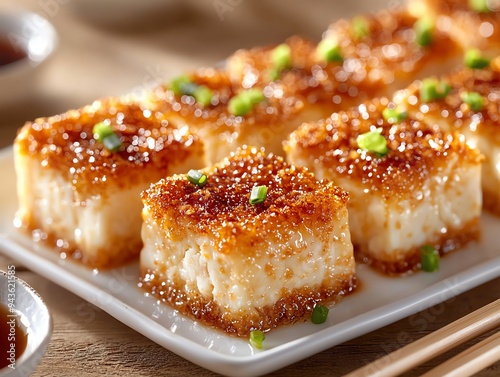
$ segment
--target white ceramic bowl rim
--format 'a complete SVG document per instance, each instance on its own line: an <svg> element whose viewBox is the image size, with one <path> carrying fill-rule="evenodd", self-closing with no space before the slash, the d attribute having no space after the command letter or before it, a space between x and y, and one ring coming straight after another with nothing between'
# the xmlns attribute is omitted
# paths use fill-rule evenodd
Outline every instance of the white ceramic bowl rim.
<svg viewBox="0 0 500 377"><path fill-rule="evenodd" d="M21 356L15 361L15 369L7 367L0 370L0 377L9 377L26 376L32 373L45 353L47 347L51 336L53 327L51 315L46 305L40 295L27 283L15 275L15 270L4 271L0 269L0 303L7 306L9 301L9 293L14 292L14 306L16 311L21 317L21 322L27 322L28 328L28 342L25 350Z"/></svg>
<svg viewBox="0 0 500 377"><path fill-rule="evenodd" d="M57 47L58 41L57 33L54 27L49 21L38 14L26 11L18 11L14 12L0 13L0 37L8 42L16 49L21 49L26 55L28 59L23 59L17 62L0 67L0 72L13 69L20 64L27 64L33 66L38 65L53 53Z"/></svg>

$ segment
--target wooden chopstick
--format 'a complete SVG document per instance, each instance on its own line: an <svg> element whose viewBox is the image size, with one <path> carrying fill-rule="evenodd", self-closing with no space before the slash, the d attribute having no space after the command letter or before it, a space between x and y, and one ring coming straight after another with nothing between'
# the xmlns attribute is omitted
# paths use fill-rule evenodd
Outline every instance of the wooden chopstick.
<svg viewBox="0 0 500 377"><path fill-rule="evenodd" d="M482 370L500 359L500 331L487 338L436 367L421 376L422 377L468 377Z"/></svg>
<svg viewBox="0 0 500 377"><path fill-rule="evenodd" d="M475 337L487 332L500 326L500 299L499 299L428 335L393 352L371 363L344 376L345 377L387 377L396 376L445 352Z"/></svg>

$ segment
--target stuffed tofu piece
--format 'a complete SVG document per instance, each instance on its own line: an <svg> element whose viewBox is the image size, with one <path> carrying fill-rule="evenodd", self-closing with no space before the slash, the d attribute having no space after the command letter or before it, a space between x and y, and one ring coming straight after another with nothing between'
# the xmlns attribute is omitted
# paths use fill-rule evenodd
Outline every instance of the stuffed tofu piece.
<svg viewBox="0 0 500 377"><path fill-rule="evenodd" d="M123 103L116 99L104 99L83 108L48 118L43 118L27 123L19 132L14 144L19 204L16 224L33 232L34 237L46 239L59 248L62 256L72 256L91 267L104 268L116 266L138 257L142 244L140 235L142 222L140 192L165 175L183 172L204 166L203 146L199 139L188 132L186 128L177 128L169 124L161 114L145 110L135 105Z"/></svg>
<svg viewBox="0 0 500 377"><path fill-rule="evenodd" d="M446 134L406 116L385 99L377 99L345 112L334 113L328 120L303 125L291 135L286 147L288 161L295 165L308 167L320 179L326 178L345 189L349 194L349 220L353 244L358 258L389 274L396 274L420 268L420 251L423 246L430 246L442 254L460 247L478 236L478 222L481 210L480 167L480 158L477 151L468 147L463 138L456 134Z"/></svg>
<svg viewBox="0 0 500 377"><path fill-rule="evenodd" d="M464 50L471 49L478 49L494 56L500 54L500 0L494 0L411 0L408 4L408 8L411 13L417 16L432 17L436 19L440 28L444 31Z"/></svg>
<svg viewBox="0 0 500 377"><path fill-rule="evenodd" d="M443 130L450 132L458 132L464 135L469 145L479 149L484 156L482 167L482 179L483 201L484 208L500 216L500 89L500 58L492 61L491 68L477 69L464 68L442 78L434 77L413 83L407 90L398 92L395 96L395 102L400 104L415 118L430 125L437 125Z"/></svg>
<svg viewBox="0 0 500 377"><path fill-rule="evenodd" d="M169 83L154 90L146 99L146 106L158 109L179 125L186 125L205 142L207 160L211 163L218 162L239 147L246 145L262 146L268 151L278 155L284 155L282 143L292 131L305 121L311 119L319 119L328 115L317 108L307 107L305 98L279 83L273 83L261 88L246 89L240 86L234 86L230 81L225 71L209 68L195 71L175 78Z"/></svg>
<svg viewBox="0 0 500 377"><path fill-rule="evenodd" d="M308 170L288 165L282 158L251 147L239 149L221 162L198 172L165 178L153 185L141 195L144 204L142 236L144 243L140 263L143 287L184 313L229 333L244 336L254 329L265 331L280 325L294 322L310 314L316 302L337 299L354 287L354 264L352 244L350 238L346 205L348 197L344 191L328 182L316 180Z"/></svg>

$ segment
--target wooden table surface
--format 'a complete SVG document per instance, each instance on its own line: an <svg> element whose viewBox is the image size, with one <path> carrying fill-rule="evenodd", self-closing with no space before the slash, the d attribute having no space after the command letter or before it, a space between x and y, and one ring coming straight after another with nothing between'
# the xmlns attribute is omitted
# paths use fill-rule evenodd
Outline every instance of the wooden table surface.
<svg viewBox="0 0 500 377"><path fill-rule="evenodd" d="M336 2L326 0L316 1L313 9L310 2L288 1L285 9L279 1L181 1L165 11L128 18L112 12L104 23L96 19L98 14L86 13L79 7L84 0L2 0L0 10L21 8L35 11L47 17L56 27L60 36L59 50L43 68L29 95L14 105L0 106L0 147L11 145L17 128L25 121L40 116L50 115L80 106L100 97L125 93L138 88L149 87L184 70L220 62L237 48L276 43L295 33L318 40L328 24L336 18L394 4L388 0ZM17 275L32 285L46 301L53 315L54 330L48 350L33 376L212 376L216 375L191 363L156 344L75 295L16 263ZM373 332L322 352L271 374L275 376L336 376L344 374L378 358L401 345L396 340L401 332L408 332L408 339L415 340L499 298L500 279L496 278L455 298ZM405 375L416 376L449 358L474 342L446 353ZM487 377L500 376L500 362L477 374ZM2 255L0 250L0 270L15 262Z"/></svg>

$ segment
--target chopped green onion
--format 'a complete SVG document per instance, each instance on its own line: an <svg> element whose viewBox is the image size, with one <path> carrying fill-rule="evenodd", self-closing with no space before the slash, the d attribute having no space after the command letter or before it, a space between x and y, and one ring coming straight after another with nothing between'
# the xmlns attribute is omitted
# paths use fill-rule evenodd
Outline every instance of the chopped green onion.
<svg viewBox="0 0 500 377"><path fill-rule="evenodd" d="M102 140L104 138L113 134L115 133L110 125L104 122L99 122L94 125L93 130L94 137L98 140Z"/></svg>
<svg viewBox="0 0 500 377"><path fill-rule="evenodd" d="M387 154L389 150L387 146L386 140L381 133L382 129L380 128L375 131L370 131L359 135L356 140L359 147L363 150L377 153L377 157L381 157Z"/></svg>
<svg viewBox="0 0 500 377"><path fill-rule="evenodd" d="M341 53L340 47L337 41L332 39L324 39L317 45L317 52L320 58L328 62L343 62L343 57Z"/></svg>
<svg viewBox="0 0 500 377"><path fill-rule="evenodd" d="M113 130L111 126L105 122L101 122L94 125L93 129L93 133L96 140L100 140L105 147L107 149L112 152L118 151L122 144L120 139Z"/></svg>
<svg viewBox="0 0 500 377"><path fill-rule="evenodd" d="M414 29L416 36L416 41L418 45L424 47L429 45L432 43L433 35L435 24L433 19L429 17L423 17L416 21L414 25Z"/></svg>
<svg viewBox="0 0 500 377"><path fill-rule="evenodd" d="M281 44L273 49L271 53L271 57L272 63L275 67L281 70L291 67L292 63L291 58L291 47L286 44Z"/></svg>
<svg viewBox="0 0 500 377"><path fill-rule="evenodd" d="M197 102L198 102L206 106L210 105L213 97L213 93L208 87L204 86L198 86L194 92L193 95Z"/></svg>
<svg viewBox="0 0 500 377"><path fill-rule="evenodd" d="M208 179L206 175L196 170L193 170L193 169L188 172L187 177L190 182L200 187L202 187L206 184Z"/></svg>
<svg viewBox="0 0 500 377"><path fill-rule="evenodd" d="M169 89L173 91L175 95L180 95L184 94L183 88L186 84L191 83L191 82L190 78L186 75L180 75L171 80L170 84L168 86Z"/></svg>
<svg viewBox="0 0 500 377"><path fill-rule="evenodd" d="M468 3L469 7L474 11L480 13L488 13L492 11L488 5L488 0L469 0Z"/></svg>
<svg viewBox="0 0 500 377"><path fill-rule="evenodd" d="M425 245L420 248L421 254L421 267L423 271L428 272L432 272L439 269L439 265L440 259L438 251L433 247L429 245Z"/></svg>
<svg viewBox="0 0 500 377"><path fill-rule="evenodd" d="M474 69L482 69L488 67L490 63L490 59L487 58L483 56L482 55L480 51L476 49L470 49L466 51L464 58L464 64L468 67Z"/></svg>
<svg viewBox="0 0 500 377"><path fill-rule="evenodd" d="M484 103L484 98L479 93L475 92L462 92L460 98L461 96L462 101L468 105L472 111L481 111L483 107Z"/></svg>
<svg viewBox="0 0 500 377"><path fill-rule="evenodd" d="M271 51L271 60L272 66L269 71L272 80L277 80L281 72L286 69L291 67L292 65L291 52L291 48L286 44L280 44Z"/></svg>
<svg viewBox="0 0 500 377"><path fill-rule="evenodd" d="M103 138L102 141L103 145L111 152L117 152L121 146L122 144L120 139L116 134L112 134Z"/></svg>
<svg viewBox="0 0 500 377"><path fill-rule="evenodd" d="M262 203L266 200L268 188L265 186L254 186L252 189L249 200L250 204L257 204Z"/></svg>
<svg viewBox="0 0 500 377"><path fill-rule="evenodd" d="M252 88L241 93L243 96L247 98L250 103L255 104L262 102L265 98L264 94L261 90L256 88Z"/></svg>
<svg viewBox="0 0 500 377"><path fill-rule="evenodd" d="M359 40L368 35L369 31L369 26L368 22L366 18L361 16L357 16L352 19L351 25L351 29L353 37L357 40Z"/></svg>
<svg viewBox="0 0 500 377"><path fill-rule="evenodd" d="M175 78L170 82L169 88L178 96L182 95L186 95L193 96L197 101L207 107L211 102L213 95L213 93L208 87L194 83L191 81L187 75L183 75Z"/></svg>
<svg viewBox="0 0 500 377"><path fill-rule="evenodd" d="M438 79L434 78L428 78L423 80L419 91L420 95L420 99L424 102L430 102L435 100L439 100L445 98L451 90L451 86L447 82L443 81L439 81Z"/></svg>
<svg viewBox="0 0 500 377"><path fill-rule="evenodd" d="M198 85L192 82L185 82L187 83L182 83L180 86L180 94L178 95L185 95L194 96L194 94L198 88Z"/></svg>
<svg viewBox="0 0 500 377"><path fill-rule="evenodd" d="M329 308L325 306L321 305L316 305L313 310L311 318L311 321L315 324L320 324L325 322L328 316L329 310Z"/></svg>
<svg viewBox="0 0 500 377"><path fill-rule="evenodd" d="M387 122L392 124L399 123L405 119L407 118L407 112L403 110L397 109L399 108L385 108L382 113L382 114L384 118Z"/></svg>
<svg viewBox="0 0 500 377"><path fill-rule="evenodd" d="M250 112L253 107L257 104L263 101L265 97L262 91L258 89L254 88L240 92L239 94L231 98L228 103L228 111L232 114L238 116L243 116Z"/></svg>
<svg viewBox="0 0 500 377"><path fill-rule="evenodd" d="M265 336L262 330L255 330L250 332L249 342L254 348L261 349L263 348L263 341L265 340Z"/></svg>

